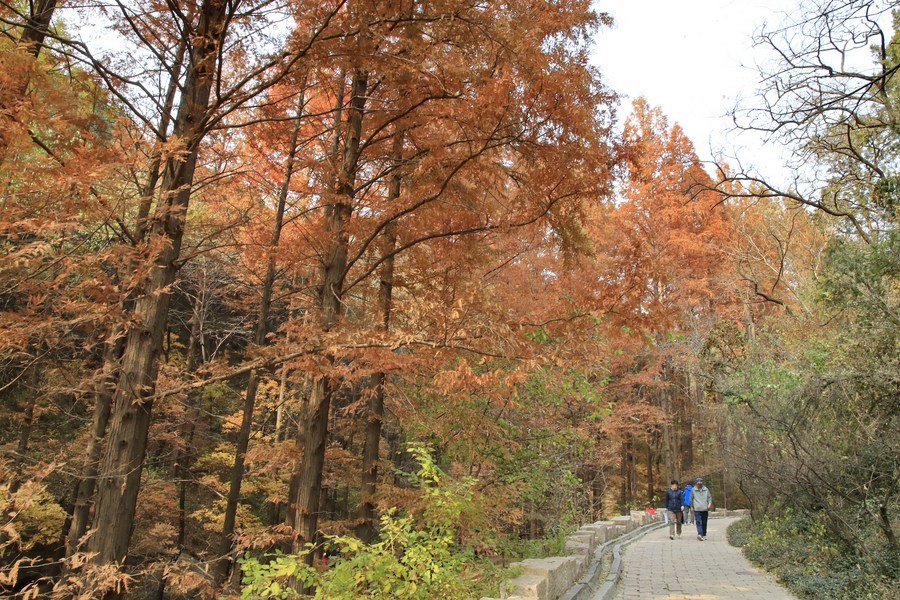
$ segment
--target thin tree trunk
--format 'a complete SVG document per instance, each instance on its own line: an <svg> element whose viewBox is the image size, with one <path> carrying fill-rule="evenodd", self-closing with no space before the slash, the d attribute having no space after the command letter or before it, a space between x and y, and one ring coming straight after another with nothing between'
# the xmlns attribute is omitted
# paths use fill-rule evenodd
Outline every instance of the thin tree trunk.
<svg viewBox="0 0 900 600"><path fill-rule="evenodd" d="M627 462L628 470L628 496L629 506L637 498L637 478L636 465L637 461L635 445L633 436L629 435L628 444L628 458Z"/></svg>
<svg viewBox="0 0 900 600"><path fill-rule="evenodd" d="M605 490L605 486L603 485L602 472L593 471L593 477L591 481L592 505L592 520L596 521L603 520L603 497Z"/></svg>
<svg viewBox="0 0 900 600"><path fill-rule="evenodd" d="M190 465L193 455L193 444L196 428L196 422L200 415L197 406L191 405L187 412L182 434L184 440L184 448L176 452L174 467L175 478L178 483L179 494L178 501L179 510L178 531L176 546L180 552L184 546L186 535L188 478L190 471ZM200 354L198 347L202 335L205 291L205 286L199 292L193 306L190 337L188 342L186 355L185 372L190 374L196 370L200 360Z"/></svg>
<svg viewBox="0 0 900 600"><path fill-rule="evenodd" d="M619 514L623 514L628 503L628 443L626 438L622 443L621 448L620 471L621 483L619 501Z"/></svg>
<svg viewBox="0 0 900 600"><path fill-rule="evenodd" d="M374 496L375 496L382 424L384 419L385 373L379 373L374 376L374 389L367 402L367 411L364 447L362 459L362 474L361 497L357 512L358 524L356 530L357 537L369 543L374 539L376 531L374 526L375 512ZM384 229L383 240L383 254L387 257L380 268L378 305L380 311L382 331L388 332L390 326L395 261L393 255L397 241L393 222ZM402 159L403 133L397 132L394 139L393 158L395 169L390 181L388 195L389 202L397 199L400 194L401 179L399 172L399 164Z"/></svg>
<svg viewBox="0 0 900 600"><path fill-rule="evenodd" d="M159 182L162 153L158 150L148 170L149 174L148 180L143 188L137 218L137 223L135 231L135 240L139 242L144 241L148 230L149 222L149 217L155 190ZM181 39L178 45L172 71L156 136L165 141L170 123L181 70L187 47L187 39ZM188 8L186 21L190 23L193 19L193 3Z"/></svg>
<svg viewBox="0 0 900 600"><path fill-rule="evenodd" d="M159 240L158 249L134 309L134 323L128 331L109 427L108 439L100 470L101 477L94 517L94 532L89 545L96 563L122 562L128 550L145 453L161 347L168 320L170 286L174 282L200 143L206 133L201 129L215 75L219 41L226 22L228 6L218 0L206 0L201 8L198 26L192 37L191 55L173 135L184 141L186 152L174 154L167 159L159 201L150 235Z"/></svg>
<svg viewBox="0 0 900 600"><path fill-rule="evenodd" d="M887 501L883 501L878 504L878 514L877 523L887 541L890 552L889 556L893 563L892 567L896 568L900 559L900 546L898 546L897 538L892 526L892 522L888 512Z"/></svg>
<svg viewBox="0 0 900 600"><path fill-rule="evenodd" d="M682 472L687 476L692 476L693 462L693 406L695 402L694 392L695 388L693 378L688 370L683 374L685 381L684 392L681 396L679 404L679 442L681 454L681 466Z"/></svg>
<svg viewBox="0 0 900 600"><path fill-rule="evenodd" d="M287 508L284 522L294 531L294 539L285 551L296 551L301 545L297 537L301 528L300 521L301 516L300 483L302 477L303 459L305 455L306 429L301 424L298 428L296 436L298 454L301 458L293 467L289 484ZM336 164L341 140L341 125L343 121L343 108L345 93L345 84L346 74L342 69L338 76L339 86L335 101L333 133L329 155ZM310 415L309 408L314 382L308 380L304 384L305 391L300 412L301 416L300 422L308 425ZM336 190L338 174L336 172L332 187Z"/></svg>
<svg viewBox="0 0 900 600"><path fill-rule="evenodd" d="M279 389L278 404L276 410L276 418L273 439L276 444L280 442L283 438L284 420L284 404L286 396L287 384L287 377L288 369L284 365L281 371Z"/></svg>
<svg viewBox="0 0 900 600"><path fill-rule="evenodd" d="M756 336L755 318L753 312L751 303L749 297L746 297L743 302L744 308L745 334L747 343L751 343L755 340Z"/></svg>
<svg viewBox="0 0 900 600"><path fill-rule="evenodd" d="M220 559L215 580L220 583L226 579L231 563L230 554L244 468L245 458L251 433L253 416L259 381L259 373L254 369L249 375L244 404L241 424L236 445L235 457L232 469L222 532L220 542ZM294 167L298 140L303 114L304 96L301 92L298 103L296 121L292 133L275 215L275 221L271 238L266 272L260 287L261 297L255 333L254 342L257 346L264 346L270 325L269 320L272 292L276 275L276 254L282 231L284 213Z"/></svg>
<svg viewBox="0 0 900 600"><path fill-rule="evenodd" d="M17 45L32 57L33 61L37 59L44 46L44 42L57 4L57 0L39 0L35 3L31 3L32 10L26 22L23 26ZM11 95L8 91L0 92L0 114L6 113L15 115L18 111L17 106L26 93L29 84L31 80L30 72L27 72L21 80L13 85ZM0 165L4 162L10 141L8 137L9 128L0 123Z"/></svg>
<svg viewBox="0 0 900 600"><path fill-rule="evenodd" d="M39 395L40 381L40 369L36 366L31 368L30 379L30 385L31 389L30 398L24 410L22 426L19 433L19 438L17 448L17 455L21 461L28 449L31 434L33 429L34 415Z"/></svg>
<svg viewBox="0 0 900 600"><path fill-rule="evenodd" d="M343 199L326 207L325 217L330 246L322 266L322 285L320 289L319 302L323 327L326 331L332 328L341 312L343 285L346 274L349 239L347 227L352 213L364 110L368 85L368 73L357 66L353 74L342 165L337 186L338 197ZM340 384L332 378L319 377L313 383L309 401L309 421L304 437L304 454L300 472L296 521L299 525L298 537L295 543L295 551L299 551L305 543L314 541L317 531L319 503L332 397Z"/></svg>
<svg viewBox="0 0 900 600"><path fill-rule="evenodd" d="M666 367L663 372L667 384L662 391L663 411L672 419L662 424L662 442L664 449L663 456L667 478L680 478L678 447L676 433L678 425L677 402L674 369ZM658 468L657 470L658 476L662 476Z"/></svg>
<svg viewBox="0 0 900 600"><path fill-rule="evenodd" d="M17 446L13 475L9 484L9 493L13 494L19 489L23 482L23 475L30 438L33 430L34 415L40 393L40 370L36 365L30 368L29 377L29 399L24 409L22 423L19 433L19 438Z"/></svg>
<svg viewBox="0 0 900 600"><path fill-rule="evenodd" d="M45 38L57 4L57 0L38 0L37 4L32 4L32 11L23 26L18 45L36 61L44 46ZM17 114L17 106L26 93L31 80L30 72L26 72L22 80L12 86L12 93L6 92L0 94L0 113ZM9 136L9 128L5 126L0 126L0 165L4 162L10 141Z"/></svg>
<svg viewBox="0 0 900 600"><path fill-rule="evenodd" d="M87 529L90 517L91 502L95 491L103 440L106 430L113 398L119 364L125 344L125 340L120 327L115 327L110 338L105 345L101 378L95 392L95 402L89 439L85 450L86 460L77 486L73 510L66 541L66 557L70 556L78 550L79 542Z"/></svg>

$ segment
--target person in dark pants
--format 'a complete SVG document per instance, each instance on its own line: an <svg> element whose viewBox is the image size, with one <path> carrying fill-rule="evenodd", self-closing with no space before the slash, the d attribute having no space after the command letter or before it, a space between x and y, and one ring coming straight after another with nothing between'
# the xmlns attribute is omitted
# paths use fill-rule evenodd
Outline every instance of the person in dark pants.
<svg viewBox="0 0 900 600"><path fill-rule="evenodd" d="M672 479L670 488L666 493L666 507L668 519L670 540L674 540L675 533L680 537L682 532L683 513L682 512L682 491L678 488L678 480Z"/></svg>
<svg viewBox="0 0 900 600"><path fill-rule="evenodd" d="M691 505L693 509L698 535L698 540L703 541L707 534L707 526L709 511L712 509L713 503L712 495L708 488L704 486L702 478L697 478L696 483L691 494Z"/></svg>
<svg viewBox="0 0 900 600"><path fill-rule="evenodd" d="M693 525L695 521L693 515L691 504L691 493L693 489L692 484L688 483L685 487L683 493L683 520L685 524L689 523Z"/></svg>

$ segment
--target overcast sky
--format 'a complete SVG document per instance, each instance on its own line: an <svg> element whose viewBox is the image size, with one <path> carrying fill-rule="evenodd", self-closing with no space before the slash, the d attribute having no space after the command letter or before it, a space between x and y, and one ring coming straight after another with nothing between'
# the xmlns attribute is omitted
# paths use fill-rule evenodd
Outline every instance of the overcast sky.
<svg viewBox="0 0 900 600"><path fill-rule="evenodd" d="M764 168L775 168L779 163L779 156L773 148L761 146L760 141L746 135L728 134L732 122L725 116L739 96L751 94L757 88L758 74L754 65L757 56L752 47L752 34L766 21L773 25L782 22L781 13L796 1L790 0L596 0L596 10L609 13L616 21L612 29L602 29L597 37L593 61L601 70L608 85L623 96L622 113L624 117L633 98L645 96L652 105L661 106L671 123L678 122L693 142L701 159L708 160L720 149L731 151L737 148L742 161L755 163Z"/></svg>

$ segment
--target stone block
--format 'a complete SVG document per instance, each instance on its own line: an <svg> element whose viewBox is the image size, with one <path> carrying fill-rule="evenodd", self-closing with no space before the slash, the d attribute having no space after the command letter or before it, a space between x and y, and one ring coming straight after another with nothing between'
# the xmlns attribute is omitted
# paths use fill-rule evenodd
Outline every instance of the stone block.
<svg viewBox="0 0 900 600"><path fill-rule="evenodd" d="M566 547L563 553L567 556L573 556L578 558L579 566L579 571L582 567L586 566L594 549L590 544L586 544L582 542L574 542L570 540L566 542Z"/></svg>
<svg viewBox="0 0 900 600"><path fill-rule="evenodd" d="M617 516L612 519L613 523L619 526L624 528L621 534L627 533L635 529L635 525L630 515L628 516Z"/></svg>
<svg viewBox="0 0 900 600"><path fill-rule="evenodd" d="M573 537L588 537L592 545L596 545L600 536L597 530L592 527L588 525L580 527L577 531L572 534Z"/></svg>
<svg viewBox="0 0 900 600"><path fill-rule="evenodd" d="M627 532L627 524L616 524L611 528L610 535L610 541L611 541L626 534Z"/></svg>
<svg viewBox="0 0 900 600"><path fill-rule="evenodd" d="M567 541L577 542L586 544L592 548L596 546L596 536L594 532L590 531L582 531L580 530L567 537Z"/></svg>
<svg viewBox="0 0 900 600"><path fill-rule="evenodd" d="M592 527L597 528L598 530L603 532L599 542L604 543L618 536L617 524L612 521L599 521L592 524Z"/></svg>
<svg viewBox="0 0 900 600"><path fill-rule="evenodd" d="M589 531L593 533L595 546L606 542L608 538L608 527L605 525L596 524L583 525L579 531Z"/></svg>
<svg viewBox="0 0 900 600"><path fill-rule="evenodd" d="M516 564L524 568L524 575L531 575L543 578L546 582L546 596L538 596L543 600L554 600L566 592L577 580L581 563L576 557L571 556L565 557L553 557L542 559L528 559Z"/></svg>
<svg viewBox="0 0 900 600"><path fill-rule="evenodd" d="M549 600L548 593L548 583L546 577L533 574L525 573L509 580L505 584L505 588L509 595L500 594L508 599L518 596L531 599L545 600Z"/></svg>

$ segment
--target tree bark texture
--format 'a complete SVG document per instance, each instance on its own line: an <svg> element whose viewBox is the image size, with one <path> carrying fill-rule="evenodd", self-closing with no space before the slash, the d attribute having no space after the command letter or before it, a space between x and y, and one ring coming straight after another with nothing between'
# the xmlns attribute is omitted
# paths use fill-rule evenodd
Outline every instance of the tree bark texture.
<svg viewBox="0 0 900 600"><path fill-rule="evenodd" d="M110 414L120 359L126 343L120 328L115 327L104 349L103 366L100 380L95 391L95 402L89 439L85 450L86 460L77 486L72 515L66 540L66 556L70 556L77 551L80 540L86 531L90 520L90 508L96 487L102 444Z"/></svg>
<svg viewBox="0 0 900 600"><path fill-rule="evenodd" d="M356 67L353 74L343 154L336 190L339 200L325 208L325 223L329 238L329 243L322 266L319 306L323 328L327 331L333 327L341 312L343 287L347 266L349 237L346 228L352 213L364 110L368 83L368 72ZM303 437L304 451L298 484L298 497L294 522L299 525L298 537L294 545L295 551L299 551L305 542L314 541L317 530L321 486L332 396L339 386L333 378L319 377L313 382L309 400L308 423Z"/></svg>
<svg viewBox="0 0 900 600"><path fill-rule="evenodd" d="M171 155L166 162L159 200L150 233L152 247L157 249L151 260L152 266L142 287L142 295L136 298L132 325L127 333L121 369L115 392L106 448L102 458L94 522L94 533L89 545L96 563L121 562L127 554L146 447L162 340L167 326L170 298L170 286L174 282L200 143L205 135L203 123L215 74L219 45L227 15L227 5L220 0L207 0L202 5L198 25L192 36L191 55L173 135L183 141L187 152Z"/></svg>
<svg viewBox="0 0 900 600"><path fill-rule="evenodd" d="M356 530L357 536L364 541L371 542L374 538L376 532L374 527L375 511L374 496L375 496L382 424L384 419L385 373L378 373L373 378L373 391L367 402L365 436L362 460L361 497L357 512L358 524ZM381 319L381 327L386 333L390 327L394 273L394 252L397 240L393 221L387 225L383 234L383 255L386 257L380 268L378 305ZM403 135L399 132L394 135L393 159L395 170L390 180L388 195L389 202L396 200L400 194L401 179L398 168L402 157Z"/></svg>

